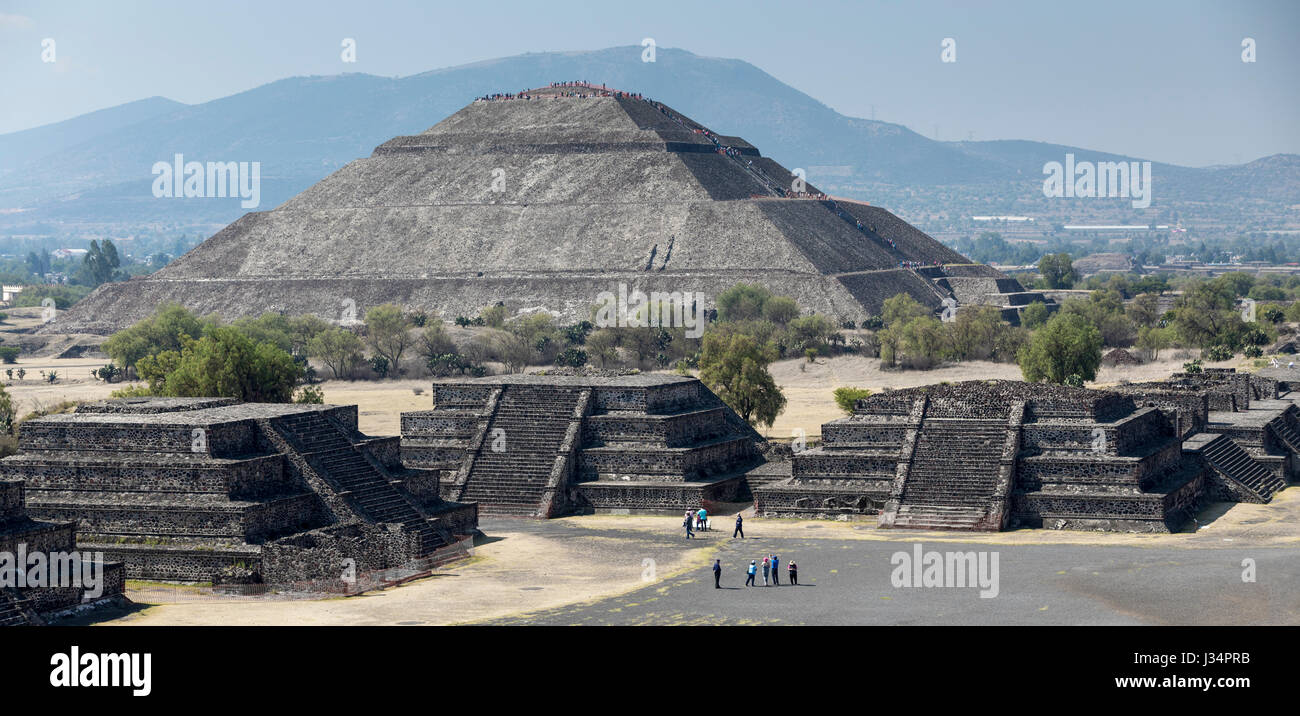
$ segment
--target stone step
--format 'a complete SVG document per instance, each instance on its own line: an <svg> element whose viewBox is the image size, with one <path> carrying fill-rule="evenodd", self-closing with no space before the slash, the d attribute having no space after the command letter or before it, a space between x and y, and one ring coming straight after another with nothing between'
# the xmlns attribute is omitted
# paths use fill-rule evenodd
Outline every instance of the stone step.
<svg viewBox="0 0 1300 716"><path fill-rule="evenodd" d="M350 504L368 520L373 522L398 524L419 537L422 553L426 554L445 544L443 536L433 529L427 520L359 450L342 428L318 413L294 416L273 423L294 444L309 454L309 460L326 480L348 495Z"/></svg>
<svg viewBox="0 0 1300 716"><path fill-rule="evenodd" d="M541 502L559 451L567 434L582 391L561 391L506 385L503 390L498 406L488 425L489 437L498 429L504 431L506 450L493 453L491 437L475 455L461 498L478 503L481 513L529 516L542 510Z"/></svg>
<svg viewBox="0 0 1300 716"><path fill-rule="evenodd" d="M1272 496L1285 485L1284 481L1256 461L1230 438L1226 436L1221 436L1206 445L1201 451L1202 455L1221 474L1249 491L1264 502L1271 500Z"/></svg>

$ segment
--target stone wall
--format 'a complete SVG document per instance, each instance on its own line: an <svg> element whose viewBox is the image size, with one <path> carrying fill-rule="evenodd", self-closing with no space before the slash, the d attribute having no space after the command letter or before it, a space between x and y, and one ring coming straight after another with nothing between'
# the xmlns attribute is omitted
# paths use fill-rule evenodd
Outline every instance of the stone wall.
<svg viewBox="0 0 1300 716"><path fill-rule="evenodd" d="M980 490L997 488L986 497L1003 506L988 505L989 514L998 511L997 522L1063 528L1163 531L1178 527L1206 488L1199 468L1184 461L1174 405L1205 421L1207 395L1174 391L1138 405L1131 394L1006 381L972 381L882 393L859 401L854 416L823 425L823 446L794 457L790 480L759 487L754 494L763 514L831 517L878 512L894 526L936 525L940 528L981 529L978 515L950 498L951 507L932 508L924 501L944 479L944 456L950 460L956 487L973 499ZM963 450L978 458L983 470L999 469L997 481L969 475ZM929 486L916 492L908 487L920 469ZM1010 420L1008 410L1019 403L1024 407L1019 420ZM923 446L925 458L907 446Z"/></svg>
<svg viewBox="0 0 1300 716"><path fill-rule="evenodd" d="M347 487L346 480L367 480L399 497L408 475L401 463L400 438L369 438L356 432L356 406L305 406L289 404L243 404L227 399L146 399L85 404L74 413L31 420L24 424L19 441L24 453L0 461L0 477L27 477L28 508L38 517L78 524L83 545L101 550L126 563L127 574L140 578L204 582L276 580L275 573L264 573L263 549L270 543L334 524L360 521L375 534L387 534L392 522L407 540L417 539L427 551L435 548L438 534L414 518L432 522L440 511L456 529L476 529L476 510L460 511L437 498L437 475L415 472L409 485L426 493L399 516L396 501L377 500ZM381 539L374 548L392 552L385 558L393 565L410 557Z"/></svg>
<svg viewBox="0 0 1300 716"><path fill-rule="evenodd" d="M721 494L733 496L746 485L732 486L735 474L762 461L755 444L762 439L696 379L652 374L537 375L505 376L434 384L434 410L403 414L401 452L405 467L441 470L441 491L444 498L463 493L499 496L500 505L485 505L491 510L520 512L520 506L510 503L510 495L528 496L537 486L520 483L500 467L502 458L482 457L492 441L488 437L506 412L490 400L494 392L511 405L509 416L530 410L539 428L524 432L559 436L559 422L577 426L571 459L565 461L566 471L543 492L558 510L684 510L683 500L715 500ZM575 390L589 396L580 416L573 412ZM483 487L473 487L476 473Z"/></svg>

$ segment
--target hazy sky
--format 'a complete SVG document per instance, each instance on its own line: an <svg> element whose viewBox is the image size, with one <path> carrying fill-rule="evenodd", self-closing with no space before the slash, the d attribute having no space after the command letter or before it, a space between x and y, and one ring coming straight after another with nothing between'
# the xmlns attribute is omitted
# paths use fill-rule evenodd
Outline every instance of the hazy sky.
<svg viewBox="0 0 1300 716"><path fill-rule="evenodd" d="M939 139L1030 139L1063 143L1193 166L1247 161L1276 152L1300 153L1300 3L1295 0L1020 2L832 2L593 1L483 2L224 0L220 2L79 2L0 0L0 133L33 127L156 94L191 104L211 100L289 76L351 71L397 76L532 51L588 50L638 44L645 37L702 55L743 59L847 115L890 120ZM343 37L357 39L357 63L345 65L339 59ZM956 63L941 62L943 38L956 40ZM1256 63L1242 62L1243 37L1255 40ZM42 41L55 39L56 63L42 62Z"/></svg>

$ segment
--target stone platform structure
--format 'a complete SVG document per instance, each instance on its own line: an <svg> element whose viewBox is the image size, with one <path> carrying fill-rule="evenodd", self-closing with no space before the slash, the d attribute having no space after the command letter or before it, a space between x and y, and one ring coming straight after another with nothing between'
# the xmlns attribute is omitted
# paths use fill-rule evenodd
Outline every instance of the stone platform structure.
<svg viewBox="0 0 1300 716"><path fill-rule="evenodd" d="M340 576L346 558L360 571L400 566L428 556L477 527L475 508L438 499L437 474L403 468L398 457L398 437L372 438L357 432L357 406L240 403L232 399L146 398L82 404L72 413L25 421L18 436L21 453L0 461L0 479L25 479L29 509L36 518L77 524L79 549L100 551L125 564L131 578L223 583L258 582L281 584Z"/></svg>
<svg viewBox="0 0 1300 716"><path fill-rule="evenodd" d="M1019 325L1021 314L1027 306L1035 302L1043 303L1051 314L1060 308L1055 299L1040 291L1027 290L1017 279L1005 275L985 265L969 264L917 268L919 274L934 281L936 286L954 299L958 305L988 305L999 309L1003 319L1014 325Z"/></svg>
<svg viewBox="0 0 1300 716"><path fill-rule="evenodd" d="M1199 453L1215 471L1215 479L1210 482L1212 496L1219 500L1264 503L1300 473L1300 410L1293 401L1299 396L1280 389L1278 381L1269 377L1236 372L1232 369L1208 369L1200 373L1177 373L1169 381L1120 385L1115 390L1131 396L1142 404L1160 406L1172 415L1187 440L1184 451Z"/></svg>
<svg viewBox="0 0 1300 716"><path fill-rule="evenodd" d="M503 301L510 312L545 309L569 321L585 320L601 291L701 292L709 309L718 294L740 281L758 283L832 319L857 321L880 313L881 302L901 292L934 309L954 293L916 270L922 266L966 267L937 275L980 278L965 296L1004 291L1005 276L988 266L976 265L882 207L825 196L741 138L718 134L659 102L623 92L564 87L535 89L516 99L476 100L419 135L395 137L274 209L247 214L153 275L105 285L42 327L40 332L110 334L152 314L164 302L178 302L201 316L215 312L230 320L271 310L338 321L346 304L359 312L388 301L452 321Z"/></svg>
<svg viewBox="0 0 1300 716"><path fill-rule="evenodd" d="M618 376L516 375L434 383L432 410L402 414L401 457L406 467L439 471L444 499L477 502L483 513L542 518L577 512L604 511L678 512L749 497L743 472L761 460L755 445L763 440L697 379L672 375L640 374Z"/></svg>
<svg viewBox="0 0 1300 716"><path fill-rule="evenodd" d="M973 530L999 530L1014 526L1154 532L1176 530L1207 499L1265 501L1283 484L1256 455L1280 445L1264 441L1254 455L1226 431L1212 432L1219 414L1210 412L1207 393L1186 387L1124 393L1009 381L973 381L888 392L859 401L853 416L824 424L821 447L794 455L790 478L755 488L755 504L760 514L780 516L878 516L880 527ZM1290 425L1295 405L1254 418L1258 423ZM1277 457L1289 465L1294 451Z"/></svg>
<svg viewBox="0 0 1300 716"><path fill-rule="evenodd" d="M81 574L83 558L94 556L79 550L76 541L76 525L72 522L45 522L32 519L27 510L23 482L18 480L0 480L0 553L5 553L17 562L19 554L43 553L48 564L58 555L67 557L66 574ZM122 563L104 562L95 568L101 581L97 594L91 595L85 587L73 586L69 583L39 587L23 587L0 585L0 626L39 625L52 618L88 603L96 604L114 601L123 594L125 575Z"/></svg>

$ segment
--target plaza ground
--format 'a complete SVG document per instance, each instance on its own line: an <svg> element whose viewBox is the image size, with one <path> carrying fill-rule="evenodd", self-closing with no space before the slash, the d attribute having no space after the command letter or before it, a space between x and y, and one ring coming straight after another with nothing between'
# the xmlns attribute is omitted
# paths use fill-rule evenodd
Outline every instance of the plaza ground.
<svg viewBox="0 0 1300 716"><path fill-rule="evenodd" d="M1270 505L1214 504L1182 533L1145 535L1037 530L968 534L876 529L873 521L746 520L747 540L731 539L730 517L720 515L716 524L727 526L687 541L675 516L593 515L545 521L483 519L481 540L472 559L444 566L426 579L356 597L294 601L210 596L190 587L128 583L128 596L138 604L136 610L99 623L110 625L220 625L665 624L1300 624L1300 488L1281 491ZM893 555L921 543L926 550L999 553L999 596L984 599L975 588L895 588L890 581ZM743 567L771 551L800 565L800 587L782 587L744 589ZM709 566L716 557L724 562L723 590L714 590ZM1243 581L1246 559L1254 560L1255 582Z"/></svg>

